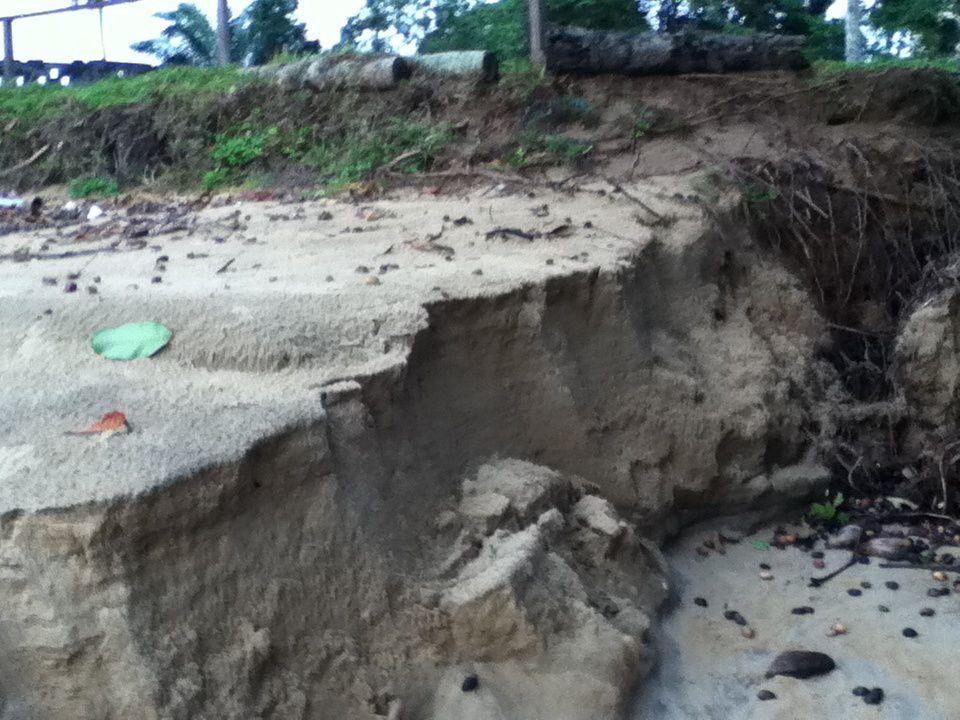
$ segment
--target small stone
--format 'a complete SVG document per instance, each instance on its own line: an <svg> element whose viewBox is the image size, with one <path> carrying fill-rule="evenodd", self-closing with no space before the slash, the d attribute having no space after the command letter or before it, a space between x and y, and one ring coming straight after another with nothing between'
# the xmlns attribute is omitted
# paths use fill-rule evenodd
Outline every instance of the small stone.
<svg viewBox="0 0 960 720"><path fill-rule="evenodd" d="M844 624L840 623L836 623L829 629L828 636L833 636L844 635L848 632L847 628Z"/></svg>
<svg viewBox="0 0 960 720"><path fill-rule="evenodd" d="M98 290L95 286L91 285L87 287L87 290L88 294L94 295L98 294Z"/></svg>
<svg viewBox="0 0 960 720"><path fill-rule="evenodd" d="M825 564L823 560L819 559L815 559L813 562L813 567L817 569L823 569L825 568Z"/></svg>
<svg viewBox="0 0 960 720"><path fill-rule="evenodd" d="M334 281L334 277L331 275L327 275L325 279L325 281L329 283Z"/></svg>
<svg viewBox="0 0 960 720"><path fill-rule="evenodd" d="M931 617L935 615L935 611L933 608L925 607L919 611L920 616L925 617Z"/></svg>
<svg viewBox="0 0 960 720"><path fill-rule="evenodd" d="M884 691L878 687L873 687L868 693L863 696L864 703L870 705L878 705L882 703L884 699Z"/></svg>
<svg viewBox="0 0 960 720"><path fill-rule="evenodd" d="M73 293L77 291L77 284L74 282L68 282L64 287L63 293Z"/></svg>
<svg viewBox="0 0 960 720"><path fill-rule="evenodd" d="M771 570L771 566L769 564L765 563L760 563L758 567L762 570Z"/></svg>
<svg viewBox="0 0 960 720"><path fill-rule="evenodd" d="M479 680L477 675L469 675L463 680L461 688L463 692L471 692L476 690L479 686Z"/></svg>
<svg viewBox="0 0 960 720"><path fill-rule="evenodd" d="M699 597L695 597L693 601L695 605L705 608L708 607L708 602L705 598Z"/></svg>
<svg viewBox="0 0 960 720"><path fill-rule="evenodd" d="M483 275L483 270L478 268L474 270L473 269L472 274L476 276L480 276Z"/></svg>
<svg viewBox="0 0 960 720"><path fill-rule="evenodd" d="M815 559L822 560L825 556L825 554L821 551L815 551L811 552L811 557Z"/></svg>
<svg viewBox="0 0 960 720"><path fill-rule="evenodd" d="M862 697L868 694L870 691L869 689L863 686L857 686L851 691L854 696Z"/></svg>
<svg viewBox="0 0 960 720"><path fill-rule="evenodd" d="M856 546L859 542L863 533L862 527L856 525L846 525L830 538L827 543L827 547L833 549L851 549Z"/></svg>
<svg viewBox="0 0 960 720"><path fill-rule="evenodd" d="M155 276L151 278L151 283L156 284L158 284L162 283L162 277L158 276Z"/></svg>
<svg viewBox="0 0 960 720"><path fill-rule="evenodd" d="M360 265L355 268L355 272L359 274L369 274L370 270L371 269L367 266L364 265Z"/></svg>
<svg viewBox="0 0 960 720"><path fill-rule="evenodd" d="M744 638L751 639L755 637L756 633L754 629L748 626L744 626L741 630L741 634Z"/></svg>
<svg viewBox="0 0 960 720"><path fill-rule="evenodd" d="M885 584L886 588L887 588L894 591L899 589L900 585L895 581L886 581Z"/></svg>
<svg viewBox="0 0 960 720"><path fill-rule="evenodd" d="M42 278L42 284L46 286L57 286L57 278L48 276Z"/></svg>
<svg viewBox="0 0 960 720"><path fill-rule="evenodd" d="M860 564L865 565L869 565L871 562L870 558L866 556L859 556L856 561Z"/></svg>
<svg viewBox="0 0 960 720"><path fill-rule="evenodd" d="M814 614L815 610L809 606L800 606L792 609L792 614L797 615L801 615Z"/></svg>
<svg viewBox="0 0 960 720"><path fill-rule="evenodd" d="M946 587L935 587L927 589L927 595L934 598L946 596L950 594L950 588Z"/></svg>
<svg viewBox="0 0 960 720"><path fill-rule="evenodd" d="M321 211L318 216L318 221L328 221L333 219L333 215L328 211Z"/></svg>
<svg viewBox="0 0 960 720"><path fill-rule="evenodd" d="M948 578L945 572L941 571L935 571L931 574L934 581L941 582L946 582Z"/></svg>
<svg viewBox="0 0 960 720"><path fill-rule="evenodd" d="M773 580L774 576L772 572L768 570L762 570L759 574L760 579L767 581Z"/></svg>
<svg viewBox="0 0 960 720"><path fill-rule="evenodd" d="M773 660L766 673L767 679L779 675L803 679L828 673L837 667L834 661L829 655L820 652L795 650L782 652Z"/></svg>
<svg viewBox="0 0 960 720"><path fill-rule="evenodd" d="M915 638L918 636L918 632L914 628L907 627L902 630L902 635L907 638Z"/></svg>
<svg viewBox="0 0 960 720"><path fill-rule="evenodd" d="M744 626L747 625L747 621L739 612L731 610L724 611L724 618L735 623L740 626Z"/></svg>
<svg viewBox="0 0 960 720"><path fill-rule="evenodd" d="M860 584L861 588L866 589L871 589L873 584L868 581L862 581Z"/></svg>
<svg viewBox="0 0 960 720"><path fill-rule="evenodd" d="M757 694L758 700L762 701L766 701L776 699L776 695L772 691L764 689L761 689Z"/></svg>
<svg viewBox="0 0 960 720"><path fill-rule="evenodd" d="M878 610L882 613L886 613L890 611L889 607L881 604L882 605L878 605Z"/></svg>
<svg viewBox="0 0 960 720"><path fill-rule="evenodd" d="M552 259L548 259L545 261L546 265L554 265L555 261L551 258Z"/></svg>
<svg viewBox="0 0 960 720"><path fill-rule="evenodd" d="M860 589L856 588L852 588L847 590L847 594L853 597L858 597L862 595L862 591Z"/></svg>
<svg viewBox="0 0 960 720"><path fill-rule="evenodd" d="M378 277L370 275L364 279L364 284L370 286L374 286L382 284Z"/></svg>

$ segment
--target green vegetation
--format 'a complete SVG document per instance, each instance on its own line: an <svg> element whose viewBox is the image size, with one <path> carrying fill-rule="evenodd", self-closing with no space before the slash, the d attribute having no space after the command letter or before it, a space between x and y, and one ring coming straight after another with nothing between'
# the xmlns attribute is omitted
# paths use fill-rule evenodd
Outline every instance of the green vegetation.
<svg viewBox="0 0 960 720"><path fill-rule="evenodd" d="M429 170L442 151L454 138L453 130L446 124L435 124L404 118L389 118L378 127L367 127L361 124L349 126L338 136L319 138L313 143L307 143L304 149L294 151L303 163L317 171L321 185L332 191L361 180L375 170L387 167L394 171L410 173ZM294 139L302 147L304 143L302 136Z"/></svg>
<svg viewBox="0 0 960 720"><path fill-rule="evenodd" d="M560 162L573 162L590 154L593 150L593 145L589 141L553 134L555 135L536 135L523 137L520 143L508 158L509 164L517 168L521 168L539 164L554 164Z"/></svg>
<svg viewBox="0 0 960 720"><path fill-rule="evenodd" d="M217 135L211 153L214 169L204 174L201 184L208 191L227 184L234 184L242 178L242 171L263 156L269 145L277 143L278 129L274 126L264 129L259 129L253 123L247 122L239 125L230 133Z"/></svg>
<svg viewBox="0 0 960 720"><path fill-rule="evenodd" d="M955 57L923 58L914 58L904 59L885 57L874 57L867 63L849 63L841 61L819 61L814 64L814 68L818 75L829 75L847 72L858 72L875 73L887 71L893 69L930 69L953 73L960 73L960 63Z"/></svg>
<svg viewBox="0 0 960 720"><path fill-rule="evenodd" d="M31 85L23 88L0 88L0 121L15 120L25 123L54 118L76 107L91 111L114 106L130 105L153 101L203 96L214 97L228 93L244 80L242 72L235 68L195 68L184 67L159 70L132 78L109 78L88 86L71 87Z"/></svg>
<svg viewBox="0 0 960 720"><path fill-rule="evenodd" d="M844 501L844 497L842 493L838 493L833 500L823 503L811 503L808 513L810 517L827 525L843 525L849 522L849 514L839 510Z"/></svg>
<svg viewBox="0 0 960 720"><path fill-rule="evenodd" d="M247 8L230 22L230 57L235 62L246 62L256 65L263 64L279 53L297 53L320 50L318 43L306 41L305 24L295 22L293 15L298 5L297 0L254 0ZM156 17L169 23L159 38L138 42L131 46L136 51L151 54L168 63L202 66L212 66L216 63L217 47L216 33L210 21L196 5L182 2L174 11L155 13Z"/></svg>
<svg viewBox="0 0 960 720"><path fill-rule="evenodd" d="M74 179L69 185L69 193L71 197L79 199L94 197L109 197L119 194L119 187L115 181L99 177L83 177Z"/></svg>

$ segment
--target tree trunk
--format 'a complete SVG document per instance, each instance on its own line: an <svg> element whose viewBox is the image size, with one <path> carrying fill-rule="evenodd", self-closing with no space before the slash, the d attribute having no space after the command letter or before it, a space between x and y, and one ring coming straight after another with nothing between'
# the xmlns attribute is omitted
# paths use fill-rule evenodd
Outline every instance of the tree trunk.
<svg viewBox="0 0 960 720"><path fill-rule="evenodd" d="M863 12L861 0L847 0L847 11L845 17L845 58L848 63L859 63L865 61L865 39L861 30Z"/></svg>
<svg viewBox="0 0 960 720"><path fill-rule="evenodd" d="M400 57L341 57L328 55L309 57L287 65L268 65L249 68L247 72L261 80L273 81L286 88L293 89L307 88L316 91L336 90L346 88L365 90L384 90L394 88L399 81L410 77L412 73L411 63Z"/></svg>
<svg viewBox="0 0 960 720"><path fill-rule="evenodd" d="M645 33L635 34L611 31L598 31L569 27L557 27L549 30L546 37L546 53L547 67L554 72L588 73L619 73L633 75L736 72L770 70L797 70L808 66L803 50L803 37L766 34L735 35L704 33Z"/></svg>
<svg viewBox="0 0 960 720"><path fill-rule="evenodd" d="M536 67L544 67L546 60L544 45L545 7L544 0L527 0L528 6L529 39L530 51L530 60Z"/></svg>
<svg viewBox="0 0 960 720"><path fill-rule="evenodd" d="M218 0L217 11L217 57L218 65L225 66L231 62L230 51L230 13L227 0Z"/></svg>

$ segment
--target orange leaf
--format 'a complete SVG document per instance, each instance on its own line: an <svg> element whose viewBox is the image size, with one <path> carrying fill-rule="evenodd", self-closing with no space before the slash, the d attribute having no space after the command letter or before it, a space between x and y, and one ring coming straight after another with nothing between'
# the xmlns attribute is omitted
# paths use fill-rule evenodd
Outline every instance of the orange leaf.
<svg viewBox="0 0 960 720"><path fill-rule="evenodd" d="M91 434L124 432L129 429L124 412L114 411L105 414L97 421L86 428L78 430L71 431L67 434Z"/></svg>

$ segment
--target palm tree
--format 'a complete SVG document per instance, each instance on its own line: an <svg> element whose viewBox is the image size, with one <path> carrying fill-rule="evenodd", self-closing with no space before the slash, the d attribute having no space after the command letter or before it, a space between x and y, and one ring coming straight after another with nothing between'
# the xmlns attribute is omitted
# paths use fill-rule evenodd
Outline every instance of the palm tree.
<svg viewBox="0 0 960 720"><path fill-rule="evenodd" d="M154 55L166 63L208 66L223 63L224 55L222 44L225 40L229 49L227 61L260 64L268 61L279 52L284 50L296 53L320 50L318 43L306 41L304 24L294 22L292 15L298 6L296 0L254 0L239 16L228 20L229 37L225 38L218 31L222 25L219 21L216 29L195 4L181 3L174 11L156 13L157 17L170 23L159 38L139 42L130 47L136 51ZM218 16L223 8L218 6Z"/></svg>
<svg viewBox="0 0 960 720"><path fill-rule="evenodd" d="M159 12L154 16L170 23L163 31L159 38L139 42L130 46L133 50L157 56L162 62L169 63L208 66L213 64L217 56L217 39L216 34L208 19L197 6L189 3L181 3L175 10L168 12Z"/></svg>

